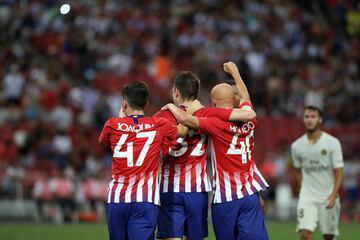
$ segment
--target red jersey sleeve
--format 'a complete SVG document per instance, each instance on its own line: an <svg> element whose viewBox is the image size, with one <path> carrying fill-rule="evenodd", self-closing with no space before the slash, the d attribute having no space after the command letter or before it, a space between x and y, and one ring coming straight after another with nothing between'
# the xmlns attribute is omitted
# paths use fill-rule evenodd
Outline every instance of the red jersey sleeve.
<svg viewBox="0 0 360 240"><path fill-rule="evenodd" d="M99 141L107 145L111 144L110 143L109 136L110 129L111 119L110 119L106 121L99 137Z"/></svg>
<svg viewBox="0 0 360 240"><path fill-rule="evenodd" d="M161 110L157 112L154 116L155 117L159 117L164 118L170 122L176 124L177 124L177 120L176 119L173 115L169 110Z"/></svg>
<svg viewBox="0 0 360 240"><path fill-rule="evenodd" d="M160 117L156 119L159 122L161 134L165 137L165 139L171 142L172 141L176 140L178 135L177 125L173 123L172 123L166 119Z"/></svg>
<svg viewBox="0 0 360 240"><path fill-rule="evenodd" d="M252 104L250 103L252 102L244 102L240 104L239 108L241 109L250 110L248 109L254 110L254 108ZM257 120L256 118L252 120L253 124L257 125Z"/></svg>
<svg viewBox="0 0 360 240"><path fill-rule="evenodd" d="M200 109L194 113L194 116L201 117L216 117L224 121L229 121L230 116L233 110L233 109L215 108L206 108L206 107Z"/></svg>
<svg viewBox="0 0 360 240"><path fill-rule="evenodd" d="M224 122L218 118L214 117L198 117L199 123L199 129L200 129L204 132L209 135L215 135L219 133L219 130L221 130L223 126Z"/></svg>
<svg viewBox="0 0 360 240"><path fill-rule="evenodd" d="M252 104L250 103L252 102L242 102L239 107L240 109L243 108L251 108L249 109L254 110L254 108Z"/></svg>

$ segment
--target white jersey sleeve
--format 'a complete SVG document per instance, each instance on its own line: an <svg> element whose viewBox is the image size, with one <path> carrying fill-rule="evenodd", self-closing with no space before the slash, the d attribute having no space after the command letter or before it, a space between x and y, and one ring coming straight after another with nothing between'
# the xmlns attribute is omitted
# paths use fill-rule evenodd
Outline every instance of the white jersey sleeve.
<svg viewBox="0 0 360 240"><path fill-rule="evenodd" d="M344 166L342 151L341 145L339 140L337 139L336 138L332 146L333 148L330 154L332 165L334 169L339 168L345 167Z"/></svg>
<svg viewBox="0 0 360 240"><path fill-rule="evenodd" d="M298 154L297 152L296 145L294 144L292 144L291 149L291 159L292 157L293 166L296 168L301 168L301 159Z"/></svg>

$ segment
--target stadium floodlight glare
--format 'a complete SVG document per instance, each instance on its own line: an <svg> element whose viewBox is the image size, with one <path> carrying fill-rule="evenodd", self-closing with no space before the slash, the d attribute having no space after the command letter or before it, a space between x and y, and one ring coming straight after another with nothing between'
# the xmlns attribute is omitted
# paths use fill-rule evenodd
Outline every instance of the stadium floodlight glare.
<svg viewBox="0 0 360 240"><path fill-rule="evenodd" d="M70 10L70 5L68 4L64 4L62 5L61 5L60 9L60 13L64 15L68 14Z"/></svg>

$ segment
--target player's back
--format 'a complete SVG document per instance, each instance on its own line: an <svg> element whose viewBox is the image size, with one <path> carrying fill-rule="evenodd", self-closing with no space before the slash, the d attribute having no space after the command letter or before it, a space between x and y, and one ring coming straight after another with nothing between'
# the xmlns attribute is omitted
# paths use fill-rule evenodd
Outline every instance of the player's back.
<svg viewBox="0 0 360 240"><path fill-rule="evenodd" d="M194 129L189 129L188 134L184 137L171 142L166 142L163 146L163 153L161 177L161 192L205 192L211 190L211 185L208 176L206 162L208 139L206 135ZM158 116L164 117L172 123L176 124L178 122L169 111L161 111L156 114Z"/></svg>
<svg viewBox="0 0 360 240"><path fill-rule="evenodd" d="M158 183L157 179L158 173L158 169L160 162L160 151L165 138L176 139L177 133L176 127L172 125L166 120L162 118L142 116L131 116L122 118L112 118L107 121L100 136L101 141L111 146L113 156L112 169L112 180L109 185L108 202L150 202L158 204Z"/></svg>
<svg viewBox="0 0 360 240"><path fill-rule="evenodd" d="M202 192L211 191L211 184L208 175L208 170L206 161L208 145L208 139L207 135L199 130L189 129L189 131L185 138L178 138L176 142L166 143L163 148L163 159L161 181L161 192ZM232 111L231 109L201 108L194 113L194 116L200 117L211 116L218 116L222 119L228 120ZM156 115L164 117L175 124L177 122L173 115L168 111L161 111Z"/></svg>
<svg viewBox="0 0 360 240"><path fill-rule="evenodd" d="M178 138L177 141L166 143L163 148L163 158L161 180L161 192L204 192L211 191L211 184L208 175L208 169L206 161L208 149L208 139L207 135L199 130L189 129L188 134L183 138ZM232 110L226 109L206 108L202 108L194 112L194 116L200 117L211 116L218 116L223 119L229 119ZM168 111L160 111L154 116L161 116L176 124L177 122L173 115Z"/></svg>
<svg viewBox="0 0 360 240"><path fill-rule="evenodd" d="M211 149L215 190L214 197L214 203L226 202L241 198L255 193L269 186L256 167L252 153L254 146L254 132L257 124L256 120L244 123L242 122L233 122L223 121L217 118L199 118L200 128L209 135L211 141L210 145Z"/></svg>

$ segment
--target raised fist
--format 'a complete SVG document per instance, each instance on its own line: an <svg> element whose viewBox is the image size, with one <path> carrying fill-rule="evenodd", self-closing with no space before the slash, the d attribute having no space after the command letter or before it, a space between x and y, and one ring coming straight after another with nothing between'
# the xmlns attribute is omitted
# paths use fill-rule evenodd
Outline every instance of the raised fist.
<svg viewBox="0 0 360 240"><path fill-rule="evenodd" d="M236 65L236 64L231 61L224 63L223 66L224 71L232 75L235 73L238 73L238 69Z"/></svg>

